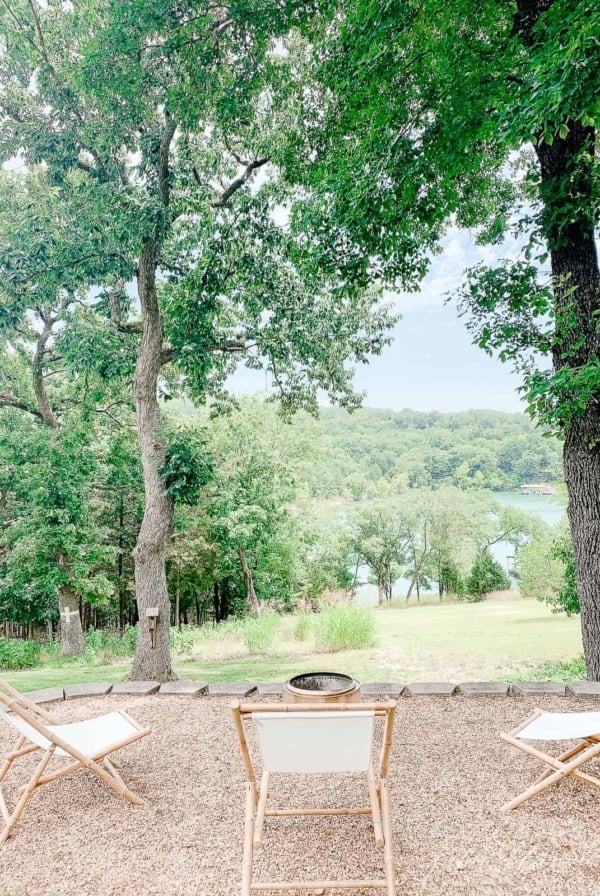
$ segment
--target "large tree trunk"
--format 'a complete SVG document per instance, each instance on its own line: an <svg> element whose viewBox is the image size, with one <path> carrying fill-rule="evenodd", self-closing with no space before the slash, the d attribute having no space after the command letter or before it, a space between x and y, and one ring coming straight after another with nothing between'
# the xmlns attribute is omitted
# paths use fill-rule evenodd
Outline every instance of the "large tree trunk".
<svg viewBox="0 0 600 896"><path fill-rule="evenodd" d="M580 600L583 641L588 678L600 681L600 387L594 388L583 411L575 406L581 398L581 386L574 381L573 373L600 357L600 335L598 331L598 315L600 311L600 274L594 238L595 213L592 162L595 151L596 134L593 128L583 126L580 121L568 120L566 137L556 136L551 145L541 138L536 146L541 175L542 222L551 258L556 321L553 361L555 371L573 372L572 379L559 397L559 402L570 414L565 430L563 461L569 500L568 512L573 543L578 592ZM533 47L538 39L535 27L539 17L554 0L518 0L519 25L525 46Z"/></svg>
<svg viewBox="0 0 600 896"><path fill-rule="evenodd" d="M139 615L139 632L131 677L136 680L154 680L163 682L176 678L172 670L169 641L170 619L170 605L167 587L165 563L173 510L172 502L166 494L159 470L164 463L165 454L160 435L160 414L157 398L157 386L161 363L163 331L155 280L158 252L155 241L148 241L141 253L138 272L138 287L143 316L143 332L135 372L134 391L145 491L144 513L134 552L136 596ZM157 607L159 615L153 641L151 637L146 610Z"/></svg>
<svg viewBox="0 0 600 896"><path fill-rule="evenodd" d="M246 589L246 601L249 612L255 615L259 613L260 609L259 604L254 585L252 573L247 561L244 550L240 547L238 550L238 554L242 567Z"/></svg>
<svg viewBox="0 0 600 896"><path fill-rule="evenodd" d="M79 608L79 602L77 597L71 589L63 587L59 594L60 631L61 645L61 656L81 655L84 651L84 639Z"/></svg>

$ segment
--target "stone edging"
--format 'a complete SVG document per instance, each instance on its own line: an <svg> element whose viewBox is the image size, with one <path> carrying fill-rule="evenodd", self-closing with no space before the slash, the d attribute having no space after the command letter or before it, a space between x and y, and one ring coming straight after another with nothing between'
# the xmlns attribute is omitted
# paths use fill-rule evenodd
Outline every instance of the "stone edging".
<svg viewBox="0 0 600 896"><path fill-rule="evenodd" d="M163 684L153 681L97 682L42 689L26 694L30 699L39 704L82 697L96 697L110 694L139 696L158 695L185 695L193 697L217 696L246 697L251 695L266 696L280 696L283 688L283 683L273 683L229 682L209 683L198 681L180 680ZM481 696L530 696L545 695L579 697L589 697L600 696L600 682L577 681L567 682L541 681L503 682L451 682L375 683L361 684L361 694L365 697L386 697L445 696L461 695L470 697Z"/></svg>

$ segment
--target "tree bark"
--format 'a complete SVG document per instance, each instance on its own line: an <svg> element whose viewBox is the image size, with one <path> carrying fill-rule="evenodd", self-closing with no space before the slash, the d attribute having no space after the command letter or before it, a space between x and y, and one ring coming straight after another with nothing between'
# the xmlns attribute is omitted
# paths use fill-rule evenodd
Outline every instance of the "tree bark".
<svg viewBox="0 0 600 896"><path fill-rule="evenodd" d="M600 356L600 335L598 329L598 315L600 311L600 274L594 236L595 208L593 174L596 134L594 129L574 120L568 120L566 136L556 136L551 145L540 138L536 148L541 176L542 223L551 259L555 314L554 371L575 372ZM587 675L590 680L600 680L600 386L596 388L582 411L572 411L564 430L563 466L569 497L568 513L573 545ZM540 16L555 0L518 0L517 24L526 47L534 47L538 38L536 26ZM580 395L568 393L559 400L566 405L575 404Z"/></svg>
<svg viewBox="0 0 600 896"><path fill-rule="evenodd" d="M143 332L136 365L134 384L134 395L145 490L144 513L134 552L136 597L139 615L138 638L132 671L133 680L154 680L163 682L175 679L171 664L169 640L170 622L170 603L167 588L165 563L173 511L172 502L167 495L159 471L165 460L165 453L160 434L160 413L157 398L157 388L161 362L163 328L156 288L156 269L158 262L158 246L154 240L147 240L140 256L138 271L138 289L143 315ZM146 611L150 608L158 608L159 613L154 640L152 642Z"/></svg>
<svg viewBox="0 0 600 896"><path fill-rule="evenodd" d="M257 615L260 611L259 603L256 593L251 570L248 565L244 550L240 547L238 550L238 554L242 567L246 589L246 601L248 609L251 614Z"/></svg>
<svg viewBox="0 0 600 896"><path fill-rule="evenodd" d="M81 655L84 651L84 637L78 605L78 596L70 589L64 586L59 594L60 631L61 645L61 656Z"/></svg>

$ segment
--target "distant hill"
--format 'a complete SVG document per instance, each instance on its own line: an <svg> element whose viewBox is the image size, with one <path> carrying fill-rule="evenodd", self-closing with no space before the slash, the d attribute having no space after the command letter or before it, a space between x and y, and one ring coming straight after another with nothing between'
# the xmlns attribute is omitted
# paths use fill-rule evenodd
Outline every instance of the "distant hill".
<svg viewBox="0 0 600 896"><path fill-rule="evenodd" d="M360 497L377 492L401 490L406 487L435 487L443 483L465 488L515 489L528 482L562 482L561 441L547 435L525 415L482 410L473 410L457 413L402 411L363 408L352 414L337 408L323 408L315 430L314 452L310 463L303 472L307 486L314 495ZM298 418L294 426L304 426L306 422Z"/></svg>
<svg viewBox="0 0 600 896"><path fill-rule="evenodd" d="M430 487L449 484L465 489L472 488L502 490L518 489L525 483L562 482L562 443L537 426L524 414L484 410L471 410L458 413L395 411L365 407L351 414L339 408L323 407L317 420L305 413L297 413L289 427L278 422L276 407L257 396L239 398L242 412L249 414L289 458L290 472L300 489L315 497L357 499L400 492L407 488ZM189 402L175 400L167 405L178 418L207 420L207 410L194 408Z"/></svg>

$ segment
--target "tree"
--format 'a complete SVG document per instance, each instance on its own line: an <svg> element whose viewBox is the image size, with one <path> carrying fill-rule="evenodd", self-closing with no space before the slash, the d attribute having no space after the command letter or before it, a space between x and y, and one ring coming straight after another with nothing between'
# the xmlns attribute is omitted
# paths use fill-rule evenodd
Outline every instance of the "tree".
<svg viewBox="0 0 600 896"><path fill-rule="evenodd" d="M69 326L81 295L89 286L89 272L76 263L56 269L76 244L82 200L77 184L71 184L64 190L64 201L60 203L42 168L33 167L26 176L4 172L0 181L0 205L4 211L0 225L0 261L2 310L0 314L0 425L8 476L1 542L5 550L0 586L14 613L19 606L29 621L55 621L57 604L63 656L84 652L80 605L84 598L94 603L107 598L112 588L99 567L111 554L102 541L92 509L92 479L97 470L93 416L103 401L110 404L110 386L95 376L85 382L65 374L65 360L59 346L70 338Z"/></svg>
<svg viewBox="0 0 600 896"><path fill-rule="evenodd" d="M487 594L494 591L507 589L511 586L499 562L493 558L488 548L484 548L478 555L465 582L467 594L474 600L480 600Z"/></svg>
<svg viewBox="0 0 600 896"><path fill-rule="evenodd" d="M600 454L597 449L600 435L600 336L596 321L600 307L600 276L595 239L599 208L596 121L599 110L600 68L597 63L600 8L583 0L486 0L476 5L462 0L413 2L404 0L383 4L331 0L312 29L299 82L312 77L311 90L303 86L304 129L294 135L287 157L289 177L313 188L297 226L322 234L317 251L325 264L351 265L359 276L383 276L410 289L418 285L444 233L453 224L476 229L481 243L499 244L508 232L526 243L522 258L505 260L493 269L481 266L472 272L458 301L479 344L521 370L531 413L564 435L563 468L569 494L569 512L588 677L600 680Z"/></svg>
<svg viewBox="0 0 600 896"><path fill-rule="evenodd" d="M324 388L332 399L353 406L358 400L351 388L352 362L365 362L371 352L381 351L392 319L375 292L365 292L353 280L333 271L317 271L299 240L276 222L276 209L294 197L277 190L275 177L258 189L253 183L255 172L266 169L283 120L269 114L269 84L286 84L286 58L277 51L277 38L310 12L310 5L267 0L259 6L241 0L226 11L211 2L171 4L170 0L85 1L74 6L18 1L0 12L0 29L3 36L0 154L4 161L18 156L28 167L41 163L60 200L68 184L76 182L84 193L79 240L64 246L60 270L74 264L94 271L99 259L112 262L112 272L93 282L111 286L135 278L138 305L128 304L123 290L108 293L104 313L113 345L119 336L132 335L137 340L133 389L145 491L145 508L134 552L136 595L141 620L149 607L159 607L159 620L154 641L145 625L141 626L132 673L135 678L167 680L173 677L169 648L170 609L165 564L174 508L160 473L166 461L157 393L175 382L167 366L177 364L192 395L203 400L211 392L222 398L222 384L239 358L270 371L275 390L291 411L305 405L315 410L317 389ZM282 125L296 126L287 115Z"/></svg>
<svg viewBox="0 0 600 896"><path fill-rule="evenodd" d="M377 584L379 604L383 604L384 600L391 600L393 584L400 574L402 565L406 558L406 552L409 542L409 533L404 519L401 514L383 505L373 505L357 514L352 525L352 545L356 554L369 568Z"/></svg>
<svg viewBox="0 0 600 896"><path fill-rule="evenodd" d="M568 615L580 612L579 600L576 587L573 552L569 531L566 521L560 525L558 532L542 527L534 533L530 541L519 550L516 559L520 590L523 596L543 601L553 608L553 612L564 612Z"/></svg>
<svg viewBox="0 0 600 896"><path fill-rule="evenodd" d="M218 426L213 424L213 455L215 459L215 478L206 495L210 535L222 553L235 557L241 568L244 580L247 611L256 615L260 610L259 597L257 593L254 572L258 568L260 558L272 551L280 531L285 528L288 518L287 506L294 493L290 458L285 459L271 436L268 426L260 426L265 422L260 405L254 405L241 412L223 418Z"/></svg>

